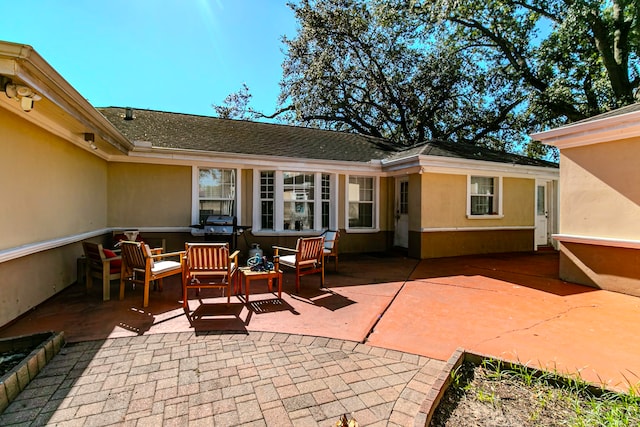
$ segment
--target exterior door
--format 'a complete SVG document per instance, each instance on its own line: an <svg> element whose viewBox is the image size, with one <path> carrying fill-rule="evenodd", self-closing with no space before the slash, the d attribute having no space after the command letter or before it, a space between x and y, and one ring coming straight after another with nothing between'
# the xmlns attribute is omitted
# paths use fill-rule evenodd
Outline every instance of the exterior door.
<svg viewBox="0 0 640 427"><path fill-rule="evenodd" d="M535 241L536 247L548 245L550 240L549 225L549 199L548 182L538 181L536 184L536 208Z"/></svg>
<svg viewBox="0 0 640 427"><path fill-rule="evenodd" d="M405 248L408 248L408 223L409 225L408 210L409 182L407 177L400 178L396 178L396 202L394 244L394 246Z"/></svg>

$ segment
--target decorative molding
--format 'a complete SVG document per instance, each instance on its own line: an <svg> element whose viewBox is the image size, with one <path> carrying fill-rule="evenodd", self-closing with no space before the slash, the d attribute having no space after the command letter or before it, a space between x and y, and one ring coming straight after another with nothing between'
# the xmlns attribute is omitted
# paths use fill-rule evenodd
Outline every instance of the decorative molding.
<svg viewBox="0 0 640 427"><path fill-rule="evenodd" d="M634 249L640 249L640 240L633 240L609 238L594 236L575 235L557 234L553 234L552 238L562 243L573 243L594 245L623 248Z"/></svg>
<svg viewBox="0 0 640 427"><path fill-rule="evenodd" d="M116 231L133 230L138 230L141 232L191 232L191 227L115 227L113 228L106 228L50 240L38 242L8 249L0 250L0 263L9 261L64 246L82 241L87 239Z"/></svg>

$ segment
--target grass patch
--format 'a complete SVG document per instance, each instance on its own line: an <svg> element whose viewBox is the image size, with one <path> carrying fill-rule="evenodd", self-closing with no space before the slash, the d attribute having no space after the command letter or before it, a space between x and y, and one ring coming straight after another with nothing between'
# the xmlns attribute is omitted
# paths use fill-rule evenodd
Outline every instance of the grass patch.
<svg viewBox="0 0 640 427"><path fill-rule="evenodd" d="M550 372L540 370L521 365L509 364L493 359L484 359L479 365L466 361L451 373L451 384L435 412L431 423L432 427L469 426L574 426L580 427L603 426L640 426L640 397L632 389L627 393L620 393L593 386L579 378L569 378Z"/></svg>

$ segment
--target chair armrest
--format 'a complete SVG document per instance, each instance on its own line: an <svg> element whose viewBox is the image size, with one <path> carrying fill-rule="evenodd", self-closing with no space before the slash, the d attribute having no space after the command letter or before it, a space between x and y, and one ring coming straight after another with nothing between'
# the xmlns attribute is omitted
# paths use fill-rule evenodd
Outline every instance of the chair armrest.
<svg viewBox="0 0 640 427"><path fill-rule="evenodd" d="M114 256L116 257L106 258L104 260L105 262L109 262L119 260L123 259L122 258L122 256Z"/></svg>
<svg viewBox="0 0 640 427"><path fill-rule="evenodd" d="M279 250L283 250L295 253L298 253L299 251L295 249L291 248L287 248L278 246L272 246L272 249Z"/></svg>
<svg viewBox="0 0 640 427"><path fill-rule="evenodd" d="M235 250L229 257L230 259L233 258L237 258L239 256L240 252L239 250Z"/></svg>
<svg viewBox="0 0 640 427"><path fill-rule="evenodd" d="M184 251L176 251L178 252L163 253L157 254L153 254L152 253L151 258L155 259L159 259L168 257L179 256L183 256L187 253Z"/></svg>

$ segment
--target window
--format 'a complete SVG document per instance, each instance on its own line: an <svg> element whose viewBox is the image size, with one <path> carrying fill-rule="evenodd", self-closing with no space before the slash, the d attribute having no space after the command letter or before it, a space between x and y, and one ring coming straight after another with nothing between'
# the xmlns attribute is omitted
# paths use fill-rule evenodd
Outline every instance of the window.
<svg viewBox="0 0 640 427"><path fill-rule="evenodd" d="M374 211L375 192L374 177L350 176L348 184L348 218L349 228L374 228L375 224Z"/></svg>
<svg viewBox="0 0 640 427"><path fill-rule="evenodd" d="M258 212L254 212L254 224L259 223L259 230L288 231L319 230L323 228L329 228L335 221L335 205L332 206L332 175L320 173L298 172L260 171L256 183L259 187Z"/></svg>
<svg viewBox="0 0 640 427"><path fill-rule="evenodd" d="M199 204L198 210L199 214L199 222L203 223L209 215L235 215L236 185L236 179L235 170L231 169L225 169L203 168L199 170L198 190Z"/></svg>
<svg viewBox="0 0 640 427"><path fill-rule="evenodd" d="M283 197L284 203L283 218L285 230L290 229L300 230L307 229L314 229L314 174L308 174L296 172L283 172L283 188L284 192Z"/></svg>
<svg viewBox="0 0 640 427"><path fill-rule="evenodd" d="M322 174L321 181L321 199L322 207L321 211L322 219L322 228L330 229L330 209L331 187L330 182L331 182L329 174Z"/></svg>
<svg viewBox="0 0 640 427"><path fill-rule="evenodd" d="M501 210L500 195L499 191L502 179L497 177L475 176L469 178L469 194L467 214L470 216L488 216L486 215L499 216L502 214Z"/></svg>
<svg viewBox="0 0 640 427"><path fill-rule="evenodd" d="M260 175L260 189L261 211L261 229L274 229L274 211L275 189L275 175L273 171L263 171Z"/></svg>

